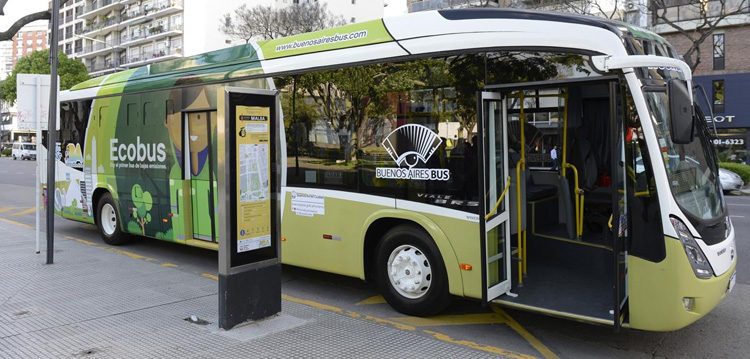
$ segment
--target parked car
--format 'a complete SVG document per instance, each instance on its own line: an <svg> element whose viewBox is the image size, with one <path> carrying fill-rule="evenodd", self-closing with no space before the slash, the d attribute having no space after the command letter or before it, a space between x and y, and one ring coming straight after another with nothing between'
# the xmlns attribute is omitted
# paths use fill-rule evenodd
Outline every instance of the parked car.
<svg viewBox="0 0 750 359"><path fill-rule="evenodd" d="M36 160L36 145L32 143L14 143L12 149L12 156L13 160L21 159L24 160L29 159Z"/></svg>
<svg viewBox="0 0 750 359"><path fill-rule="evenodd" d="M740 190L744 185L742 178L737 174L729 170L723 168L719 168L719 177L721 186L723 191L727 193L731 191Z"/></svg>

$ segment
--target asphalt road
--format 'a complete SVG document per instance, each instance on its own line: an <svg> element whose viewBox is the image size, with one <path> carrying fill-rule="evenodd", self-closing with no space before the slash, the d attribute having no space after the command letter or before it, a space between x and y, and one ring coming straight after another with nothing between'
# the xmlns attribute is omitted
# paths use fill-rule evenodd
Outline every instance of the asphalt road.
<svg viewBox="0 0 750 359"><path fill-rule="evenodd" d="M738 283L733 292L711 313L689 327L671 333L654 333L631 330L615 333L608 327L574 322L526 312L504 309L499 313L472 300L456 299L443 315L421 322L396 312L383 302L374 286L356 279L288 266L283 267L283 292L288 295L312 301L320 305L333 306L360 315L415 324L459 345L471 346L536 357L586 358L617 357L746 357L750 349L750 343L745 339L750 330L750 263L750 245L747 235L750 231L750 196L729 196L727 200L732 220L738 233L737 242L740 263L737 270ZM34 225L33 204L34 162L0 158L0 219L10 223ZM217 252L148 239L140 239L116 249L136 260L151 259L174 265L176 269L200 275L215 275L217 271ZM94 226L56 218L56 240L82 240L102 244ZM56 251L56 261L75 261L75 253Z"/></svg>

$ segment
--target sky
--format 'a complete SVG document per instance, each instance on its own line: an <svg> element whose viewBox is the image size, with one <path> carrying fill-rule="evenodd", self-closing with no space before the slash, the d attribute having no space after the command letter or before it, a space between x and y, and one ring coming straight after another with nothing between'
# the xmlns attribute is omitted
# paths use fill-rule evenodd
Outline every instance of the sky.
<svg viewBox="0 0 750 359"><path fill-rule="evenodd" d="M0 30L3 31L7 30L16 20L25 15L44 10L48 8L48 0L9 0L4 9L5 16L0 16Z"/></svg>
<svg viewBox="0 0 750 359"><path fill-rule="evenodd" d="M384 8L384 17L396 16L401 15L407 13L407 0L385 0L385 4L389 5Z"/></svg>

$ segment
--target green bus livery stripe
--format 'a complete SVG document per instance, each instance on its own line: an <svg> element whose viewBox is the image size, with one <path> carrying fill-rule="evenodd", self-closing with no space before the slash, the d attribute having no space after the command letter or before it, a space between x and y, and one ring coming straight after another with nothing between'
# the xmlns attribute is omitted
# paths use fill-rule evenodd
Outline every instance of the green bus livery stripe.
<svg viewBox="0 0 750 359"><path fill-rule="evenodd" d="M100 95L117 93L113 89L122 89L127 92L165 88L177 85L181 82L201 83L245 77L263 73L260 60L254 44L250 43L188 57L170 60L95 78L76 85L70 90L78 90L100 86L108 91L100 91ZM393 41L382 20L378 19L329 29L260 42L256 44L260 49L264 59L270 59L381 43ZM123 87L122 82L128 83Z"/></svg>
<svg viewBox="0 0 750 359"><path fill-rule="evenodd" d="M331 29L323 30L260 42L258 44L265 59L270 59L318 52L393 41L382 20L378 19L370 21L348 25Z"/></svg>

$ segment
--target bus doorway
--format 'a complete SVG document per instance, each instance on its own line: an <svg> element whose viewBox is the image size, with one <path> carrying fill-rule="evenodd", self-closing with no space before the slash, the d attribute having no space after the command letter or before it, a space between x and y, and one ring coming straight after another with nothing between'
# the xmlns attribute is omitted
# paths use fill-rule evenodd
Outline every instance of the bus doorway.
<svg viewBox="0 0 750 359"><path fill-rule="evenodd" d="M216 220L214 212L216 197L215 153L215 143L216 111L198 111L184 113L185 125L185 149L183 153L185 166L185 179L189 180L191 189L192 215L192 230L194 238L207 241L215 241L216 235Z"/></svg>
<svg viewBox="0 0 750 359"><path fill-rule="evenodd" d="M622 118L618 119L619 89L617 78L600 78L595 80L506 85L494 89L502 99L502 122L507 128L507 160L501 167L509 168L508 179L509 234L508 239L512 263L509 262L510 292L497 298L499 302L517 308L542 311L562 316L613 325L625 304L627 297L624 284L626 272L623 241L627 235L627 219L623 171L624 155L622 136ZM492 197L491 180L485 177L485 198ZM485 171L501 162L492 160L485 153Z"/></svg>

